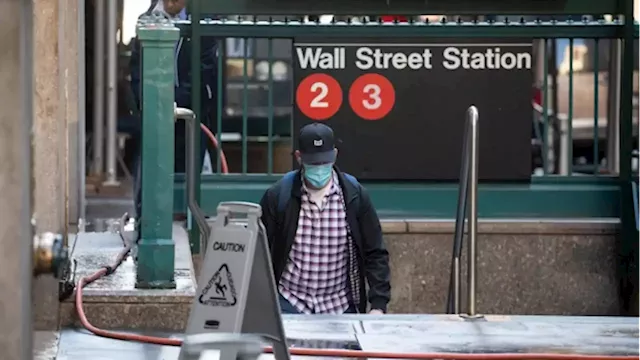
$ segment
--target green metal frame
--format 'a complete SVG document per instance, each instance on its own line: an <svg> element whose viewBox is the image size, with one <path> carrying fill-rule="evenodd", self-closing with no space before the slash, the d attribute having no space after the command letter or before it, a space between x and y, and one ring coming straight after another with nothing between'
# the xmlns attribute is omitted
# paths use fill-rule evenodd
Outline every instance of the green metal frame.
<svg viewBox="0 0 640 360"><path fill-rule="evenodd" d="M395 0L367 2L336 0L313 1L309 2L274 0L237 0L233 1L219 0L194 0L191 6L195 8L195 2L202 2L201 9L203 13L214 13L220 15L248 14L253 15L297 15L302 14L319 15L326 14L349 15L388 14L441 14L450 15L471 14L494 14L499 15L522 14L545 15L574 14L618 14L624 0L544 0L530 1L482 0L452 1L448 0L431 0L427 2L407 0Z"/></svg>
<svg viewBox="0 0 640 360"><path fill-rule="evenodd" d="M142 212L140 220L141 237L138 246L138 254L136 284L136 288L175 288L174 274L175 256L175 246L172 235L173 214L174 150L174 144L174 50L180 33L172 24L149 19L137 27L137 34L141 44L142 74L142 110L143 144L141 164L144 184L142 188Z"/></svg>
<svg viewBox="0 0 640 360"><path fill-rule="evenodd" d="M388 24L305 24L294 21L255 21L201 20L197 22L181 22L177 24L184 36L196 37L196 32L202 36L248 38L291 38L295 36L314 37L338 37L342 36L388 38L400 37L479 38L495 37L504 38L580 38L603 39L622 38L629 25L617 19L613 21L582 21L488 22L469 23L449 22L415 23L398 25ZM534 179L532 185L510 185L488 184L481 187L480 215L499 218L528 217L562 217L569 218L592 217L617 217L621 215L620 194L624 173L621 177L604 179L595 177L565 178L551 177ZM456 196L456 185L424 184L420 185L387 182L366 185L382 215L391 216L445 218L452 217ZM210 214L214 214L216 204L223 200L238 200L257 201L268 186L278 179L279 175L217 175L201 178L201 206ZM192 2L192 19L202 19L198 11L200 6L208 13L211 2L201 5ZM176 177L175 199L183 199L183 187L181 177ZM610 11L621 2L598 2ZM621 162L631 161L626 152L622 157ZM185 205L177 200L176 212ZM246 122L243 117L242 131L246 135ZM629 92L622 95L626 102L631 96ZM246 156L243 156L243 170L246 169ZM269 126L273 127L273 119L269 119ZM628 132L620 137L629 138ZM222 121L220 116L218 132ZM622 11L611 11L615 14Z"/></svg>
<svg viewBox="0 0 640 360"><path fill-rule="evenodd" d="M472 23L446 22L399 24L305 24L293 21L219 21L203 20L202 14L243 14L258 15L270 13L287 14L347 13L352 14L375 13L375 5L366 4L356 11L350 8L343 11L338 7L331 11L302 5L286 10L274 8L264 13L260 4L245 0L232 2L192 0L189 5L193 22L176 22L183 35L192 38L192 75L194 89L200 80L199 51L199 36L249 38L338 37L375 37L500 38L520 38L524 37L548 39L565 38L622 39L626 47L639 37L637 23L617 19L609 22L595 21L476 22ZM622 67L620 143L621 164L619 177L566 177L546 176L535 179L528 185L502 184L484 184L480 186L479 216L495 218L577 218L620 217L625 225L629 223L629 210L633 211L630 194L632 135L632 95L633 53L625 50ZM633 2L629 0L581 0L547 1L542 7L539 1L510 2L497 0L476 0L463 2L430 1L427 10L422 4L420 13L427 14L549 14L567 17L571 14L623 14L625 19L633 19ZM410 217L453 218L458 184L415 184L386 182L388 183L364 183L383 217ZM268 186L279 179L280 175L263 175L243 174L203 176L200 188L199 201L205 211L212 216L219 201L258 201ZM184 178L176 174L174 211L181 212L184 207ZM199 252L198 230L194 223L190 223L193 253ZM222 100L219 99L217 134L222 132ZM409 13L398 8L392 0L385 13ZM200 94L193 92L194 110L199 111ZM247 134L247 115L242 117L242 134ZM273 115L268 120L269 137L273 134ZM246 146L243 150L243 170L246 170ZM222 85L220 81L217 93L222 94ZM269 143L269 154L274 153ZM269 174L273 167L269 162ZM328 0L326 4L336 4Z"/></svg>
<svg viewBox="0 0 640 360"><path fill-rule="evenodd" d="M479 189L479 216L485 218L586 218L619 217L621 194L618 178L612 177L570 177L551 176L534 178L532 184L480 184ZM390 218L454 218L458 193L458 184L364 183L381 217ZM201 206L206 213L214 214L219 201L241 201L258 202L267 188L281 177L277 175L227 175L203 177ZM183 176L176 174L175 195L175 211L186 205L181 201L185 190Z"/></svg>
<svg viewBox="0 0 640 360"><path fill-rule="evenodd" d="M261 21L201 20L199 26L187 21L176 23L184 35L194 37L196 31L202 36L249 38L292 38L293 35L307 38L344 37L363 37L386 38L406 37L433 38L559 38L591 38L604 39L619 38L623 27L623 21L565 21L509 22L500 21L492 22L468 22L464 23L452 22L419 22L399 25L387 24L371 24L351 23L325 24L303 23L296 21L275 21L271 22ZM633 37L638 38L638 28L637 24L631 27L633 31Z"/></svg>

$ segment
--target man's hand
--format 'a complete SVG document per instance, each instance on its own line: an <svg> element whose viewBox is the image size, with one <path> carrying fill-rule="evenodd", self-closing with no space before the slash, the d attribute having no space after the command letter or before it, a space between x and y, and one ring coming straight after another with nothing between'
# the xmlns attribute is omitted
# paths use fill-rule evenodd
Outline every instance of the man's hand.
<svg viewBox="0 0 640 360"><path fill-rule="evenodd" d="M376 315L382 315L385 313L381 310L377 309L374 309L370 310L369 314Z"/></svg>

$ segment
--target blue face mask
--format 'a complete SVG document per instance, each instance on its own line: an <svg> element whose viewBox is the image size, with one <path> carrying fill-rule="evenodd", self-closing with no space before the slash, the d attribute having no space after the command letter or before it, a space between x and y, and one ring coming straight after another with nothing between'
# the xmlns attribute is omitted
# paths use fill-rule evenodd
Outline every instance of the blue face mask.
<svg viewBox="0 0 640 360"><path fill-rule="evenodd" d="M325 186L329 181L332 175L332 164L314 165L308 165L303 165L304 169L304 178L308 181L310 185L316 188L321 188Z"/></svg>

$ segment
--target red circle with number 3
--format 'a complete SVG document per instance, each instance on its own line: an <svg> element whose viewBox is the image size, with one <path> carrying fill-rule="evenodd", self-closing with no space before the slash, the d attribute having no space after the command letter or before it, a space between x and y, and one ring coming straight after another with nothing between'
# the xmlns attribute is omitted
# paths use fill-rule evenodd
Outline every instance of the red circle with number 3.
<svg viewBox="0 0 640 360"><path fill-rule="evenodd" d="M308 76L301 81L298 86L296 92L296 103L301 112L310 119L315 120L326 120L336 114L342 104L343 95L341 87L336 79L326 74L316 73Z"/></svg>
<svg viewBox="0 0 640 360"><path fill-rule="evenodd" d="M391 82L385 77L379 74L364 74L357 78L351 86L349 93L349 100L351 107L356 115L366 120L379 120L387 116L394 106L395 102L395 91Z"/></svg>

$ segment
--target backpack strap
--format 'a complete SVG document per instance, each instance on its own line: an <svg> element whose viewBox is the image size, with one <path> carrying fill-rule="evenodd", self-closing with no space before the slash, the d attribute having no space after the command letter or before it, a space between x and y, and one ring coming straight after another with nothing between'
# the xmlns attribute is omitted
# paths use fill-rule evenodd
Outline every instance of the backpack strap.
<svg viewBox="0 0 640 360"><path fill-rule="evenodd" d="M298 171L292 171L285 174L281 180L280 189L278 196L278 211L282 213L285 209L291 196L291 192L294 179Z"/></svg>
<svg viewBox="0 0 640 360"><path fill-rule="evenodd" d="M286 207L291 196L291 191L295 176L300 172L296 171L292 171L285 174L281 180L280 189L278 196L278 211L281 212L285 211ZM358 180L353 176L347 173L343 173L344 176L353 186L357 187L359 184Z"/></svg>
<svg viewBox="0 0 640 360"><path fill-rule="evenodd" d="M358 187L359 183L357 179L352 175L345 173L343 173L344 176L353 186Z"/></svg>

